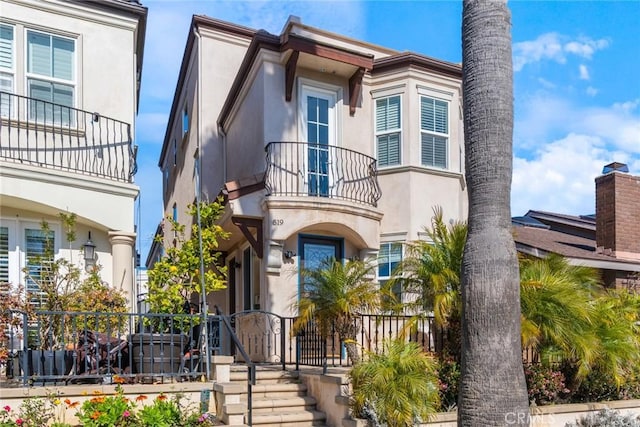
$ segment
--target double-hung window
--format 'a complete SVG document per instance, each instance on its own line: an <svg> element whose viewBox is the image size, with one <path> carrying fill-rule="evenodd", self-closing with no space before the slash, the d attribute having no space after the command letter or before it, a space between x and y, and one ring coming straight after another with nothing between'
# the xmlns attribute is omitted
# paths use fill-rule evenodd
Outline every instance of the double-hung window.
<svg viewBox="0 0 640 427"><path fill-rule="evenodd" d="M377 156L378 166L383 167L397 165L401 164L401 155L400 151L401 141L401 115L400 111L401 99L399 95L376 99L375 103L376 115L376 134Z"/></svg>
<svg viewBox="0 0 640 427"><path fill-rule="evenodd" d="M449 105L447 101L421 95L420 106L421 153L421 162L423 166L433 167L445 169L448 167L448 151L449 129L448 110Z"/></svg>
<svg viewBox="0 0 640 427"><path fill-rule="evenodd" d="M392 277L392 275L402 260L403 246L401 242L391 242L387 243L381 243L378 255L378 280L381 286ZM401 301L401 289L399 285L394 285L393 292L398 300Z"/></svg>
<svg viewBox="0 0 640 427"><path fill-rule="evenodd" d="M27 86L28 96L38 101L31 101L29 112L30 116L39 122L60 125L75 125L75 118L71 109L74 105L75 87L75 40L40 32L27 30Z"/></svg>
<svg viewBox="0 0 640 427"><path fill-rule="evenodd" d="M40 285L45 281L51 280L51 267L53 262L54 240L54 232L50 230L33 229L27 228L24 230L25 244L26 272L26 290L31 296L31 303L37 306L42 304Z"/></svg>
<svg viewBox="0 0 640 427"><path fill-rule="evenodd" d="M12 102L9 94L14 93L15 58L15 32L13 26L5 24L0 24L0 92L5 92L0 94L0 116L5 117L9 117L12 113L11 108Z"/></svg>

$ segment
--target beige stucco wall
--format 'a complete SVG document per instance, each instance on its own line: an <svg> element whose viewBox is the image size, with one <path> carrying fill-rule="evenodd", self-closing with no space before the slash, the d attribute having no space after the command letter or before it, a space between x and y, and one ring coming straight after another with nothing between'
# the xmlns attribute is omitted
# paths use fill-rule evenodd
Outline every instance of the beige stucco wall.
<svg viewBox="0 0 640 427"><path fill-rule="evenodd" d="M224 138L219 133L216 121L249 43L247 39L233 36L205 28L199 28L199 35L190 54L184 85L179 89L176 116L171 118L170 134L166 138L170 145L166 150L162 165L168 165L170 172L169 189L164 196L164 216L171 216L174 202L178 207L178 220L190 226L191 217L186 214L186 206L194 201L195 195L194 171L196 151L200 143L202 186L203 197L212 200L219 195L224 183L229 180L225 177ZM184 141L182 135L182 113L185 102L189 111L190 129ZM173 167L173 150L172 145L175 138L178 146L178 164Z"/></svg>
<svg viewBox="0 0 640 427"><path fill-rule="evenodd" d="M131 135L135 134L136 92L135 55L137 20L85 5L80 2L66 2L53 0L41 1L36 4L29 1L0 1L3 18L7 18L16 25L16 78L14 82L15 93L26 94L25 64L26 46L26 36L25 29L33 29L76 39L75 55L76 61L76 108L100 114L132 124Z"/></svg>
<svg viewBox="0 0 640 427"><path fill-rule="evenodd" d="M14 25L15 44L14 94L28 96L26 76L26 38L28 29L75 39L75 53L74 82L75 108L92 112L129 124L131 136L135 135L136 97L136 46L138 23L136 18L107 8L98 8L88 3L51 0L36 2L22 0L0 1L3 20ZM102 278L112 285L116 284L129 294L133 309L135 305L135 291L133 277L133 247L135 243L134 204L139 192L137 185L69 172L2 161L0 168L0 191L3 217L12 217L56 220L57 212L71 212L77 214L78 236L75 248L85 242L89 231L97 246L98 262L102 267ZM71 256L75 261L80 256L76 249L70 254L63 248L58 256ZM128 154L124 148L121 155L122 169L128 169ZM113 244L114 231L117 236L126 236L126 249L120 240ZM113 257L114 246L118 255Z"/></svg>

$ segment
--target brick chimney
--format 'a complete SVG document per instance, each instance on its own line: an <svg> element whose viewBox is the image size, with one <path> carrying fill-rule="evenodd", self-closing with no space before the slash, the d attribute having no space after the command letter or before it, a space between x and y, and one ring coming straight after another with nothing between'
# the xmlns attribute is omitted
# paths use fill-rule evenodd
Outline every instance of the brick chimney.
<svg viewBox="0 0 640 427"><path fill-rule="evenodd" d="M616 258L640 261L640 176L633 176L627 173L629 168L624 164L615 162L604 166L603 174L595 179L596 191L596 245L599 252L610 255Z"/></svg>

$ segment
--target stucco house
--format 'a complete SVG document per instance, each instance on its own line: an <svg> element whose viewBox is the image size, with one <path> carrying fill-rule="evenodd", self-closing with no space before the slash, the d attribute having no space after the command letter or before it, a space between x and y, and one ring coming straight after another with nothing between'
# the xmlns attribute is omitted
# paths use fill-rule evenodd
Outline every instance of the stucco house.
<svg viewBox="0 0 640 427"><path fill-rule="evenodd" d="M640 176L629 175L627 165L615 162L605 166L602 174L595 179L596 214L579 216L532 210L521 217L514 217L512 221L514 225L514 238L518 252L538 257L544 257L551 253L559 254L566 258L570 264L592 267L600 271L603 284L608 287L627 288L640 292Z"/></svg>
<svg viewBox="0 0 640 427"><path fill-rule="evenodd" d="M159 161L163 176L164 214L190 225L185 208L199 196L207 200L223 196L226 210L219 223L232 237L220 244L228 270L228 290L208 296L210 307L215 304L228 314L256 308L288 316L299 285L298 268L315 266L325 257L377 261L379 280L383 281L403 255L403 243L423 237L423 227L429 225L435 206L441 206L446 220L465 220L468 209L464 176L461 104L461 66L410 52L399 52L302 24L298 17L290 17L280 34L275 35L203 16L193 16ZM161 253L160 245L153 246L147 260L149 267ZM171 237L164 229L168 245Z"/></svg>
<svg viewBox="0 0 640 427"><path fill-rule="evenodd" d="M134 222L134 203L140 191L133 178L136 171L136 148L133 138L140 86L147 10L136 1L118 0L87 0L82 2L57 0L0 0L0 37L0 283L23 284L33 292L38 286L21 272L35 256L42 253L45 237L40 228L42 220L49 223L56 257L65 257L84 267L94 264L102 266L102 280L128 293L132 311L135 309L134 252L136 237ZM59 216L60 212L76 213L77 217L76 241L71 244L67 241ZM89 257L92 244L96 255Z"/></svg>

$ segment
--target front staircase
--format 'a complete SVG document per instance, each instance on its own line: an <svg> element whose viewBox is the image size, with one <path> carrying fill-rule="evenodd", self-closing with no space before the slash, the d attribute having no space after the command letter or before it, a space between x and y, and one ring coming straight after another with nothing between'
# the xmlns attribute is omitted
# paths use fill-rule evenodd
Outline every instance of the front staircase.
<svg viewBox="0 0 640 427"><path fill-rule="evenodd" d="M325 426L326 414L316 409L316 399L308 395L306 385L300 380L297 372L285 371L278 367L258 367L256 373L256 384L252 388L252 426L267 427L292 427ZM247 404L247 367L242 365L231 365L230 382L243 387L243 392L240 398L240 402ZM247 419L245 414L245 424Z"/></svg>

